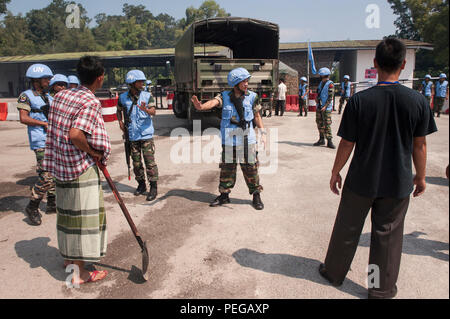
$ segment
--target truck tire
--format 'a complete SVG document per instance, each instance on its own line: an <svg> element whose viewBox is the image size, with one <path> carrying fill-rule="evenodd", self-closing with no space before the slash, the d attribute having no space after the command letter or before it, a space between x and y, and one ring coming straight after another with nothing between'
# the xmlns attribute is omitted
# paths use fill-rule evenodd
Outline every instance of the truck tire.
<svg viewBox="0 0 450 319"><path fill-rule="evenodd" d="M175 94L173 102L173 111L176 117L186 119L187 117L187 107L185 104L185 99L183 94Z"/></svg>

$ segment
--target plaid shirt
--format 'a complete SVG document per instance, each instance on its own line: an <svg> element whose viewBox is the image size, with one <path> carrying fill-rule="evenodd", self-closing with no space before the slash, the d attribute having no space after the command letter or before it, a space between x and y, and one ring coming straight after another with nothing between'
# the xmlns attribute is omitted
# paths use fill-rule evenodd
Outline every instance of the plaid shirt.
<svg viewBox="0 0 450 319"><path fill-rule="evenodd" d="M105 128L101 110L101 105L99 101L91 91L84 86L80 86L79 88L61 91L60 93L56 94L49 113L45 155L43 163L44 169L50 173L59 181L70 181L75 179L84 173L87 169L95 164L94 159L89 155L75 146L70 139L69 132L71 128L76 128L81 130L85 133L89 145L94 149L103 153L103 157L102 162L105 164L111 153L111 146L108 134Z"/></svg>

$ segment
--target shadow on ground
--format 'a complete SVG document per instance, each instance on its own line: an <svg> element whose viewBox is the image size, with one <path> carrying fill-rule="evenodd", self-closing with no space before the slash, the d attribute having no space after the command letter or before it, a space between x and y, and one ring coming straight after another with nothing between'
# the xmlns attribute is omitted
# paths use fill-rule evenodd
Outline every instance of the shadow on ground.
<svg viewBox="0 0 450 319"><path fill-rule="evenodd" d="M178 189L174 189L169 191L164 195L158 198L146 206L152 206L157 203L161 201L165 200L171 197L179 197L195 202L199 202L204 203L209 205L218 195L212 193L200 191ZM230 197L231 204L246 205L252 205L252 200L246 200L238 199ZM226 207L226 205L223 206Z"/></svg>
<svg viewBox="0 0 450 319"><path fill-rule="evenodd" d="M48 272L53 278L59 281L65 281L69 274L65 272L63 265L64 261L57 248L49 246L50 238L39 237L31 240L26 240L20 241L15 244L15 249L17 256L21 258L29 264L31 269L42 268Z"/></svg>
<svg viewBox="0 0 450 319"><path fill-rule="evenodd" d="M268 273L277 274L300 279L305 279L323 285L329 285L327 281L321 277L318 271L318 268L321 262L317 260L301 257L284 254L267 254L248 249L241 249L233 253L233 256L237 263L244 267L260 270ZM367 298L367 289L364 287L348 279L346 279L341 287L336 288L341 291L349 294L358 298Z"/></svg>
<svg viewBox="0 0 450 319"><path fill-rule="evenodd" d="M449 186L449 180L447 178L441 177L426 177L426 183L443 186Z"/></svg>
<svg viewBox="0 0 450 319"><path fill-rule="evenodd" d="M120 193L129 193L133 194L135 191L137 186L135 187L130 186L116 181L113 181L114 184L119 192ZM104 193L108 194L112 193L112 191L109 185L106 181L102 181L101 184L102 184L102 188Z"/></svg>
<svg viewBox="0 0 450 319"><path fill-rule="evenodd" d="M442 242L438 241L419 238L422 235L428 235L425 233L416 231L409 234L404 235L403 240L403 254L417 255L420 256L428 256L444 261L449 261L449 257L448 253L443 253L442 251L449 251L449 243ZM371 233L366 233L361 236L359 245L363 247L370 247Z"/></svg>
<svg viewBox="0 0 450 319"><path fill-rule="evenodd" d="M306 146L309 147L313 147L313 143L306 143L298 142L284 141L280 141L277 143L281 144L285 144L293 146L302 147Z"/></svg>

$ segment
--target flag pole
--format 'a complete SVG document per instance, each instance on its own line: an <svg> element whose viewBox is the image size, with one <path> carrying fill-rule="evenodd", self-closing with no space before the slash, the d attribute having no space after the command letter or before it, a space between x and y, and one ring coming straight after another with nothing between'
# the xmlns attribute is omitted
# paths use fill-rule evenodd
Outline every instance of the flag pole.
<svg viewBox="0 0 450 319"><path fill-rule="evenodd" d="M310 84L310 68L309 63L310 45L310 39L308 39L308 49L306 57L307 59L307 76L308 86L307 103L308 103L307 107L309 108L309 93L311 89Z"/></svg>

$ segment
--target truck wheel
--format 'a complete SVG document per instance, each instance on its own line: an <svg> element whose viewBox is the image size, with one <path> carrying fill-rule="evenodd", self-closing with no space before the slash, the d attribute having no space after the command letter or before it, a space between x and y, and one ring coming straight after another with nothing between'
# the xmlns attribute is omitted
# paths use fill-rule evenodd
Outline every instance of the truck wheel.
<svg viewBox="0 0 450 319"><path fill-rule="evenodd" d="M173 111L176 117L179 118L183 118L183 119L187 118L187 108L184 102L184 96L180 94L175 94L173 102Z"/></svg>

